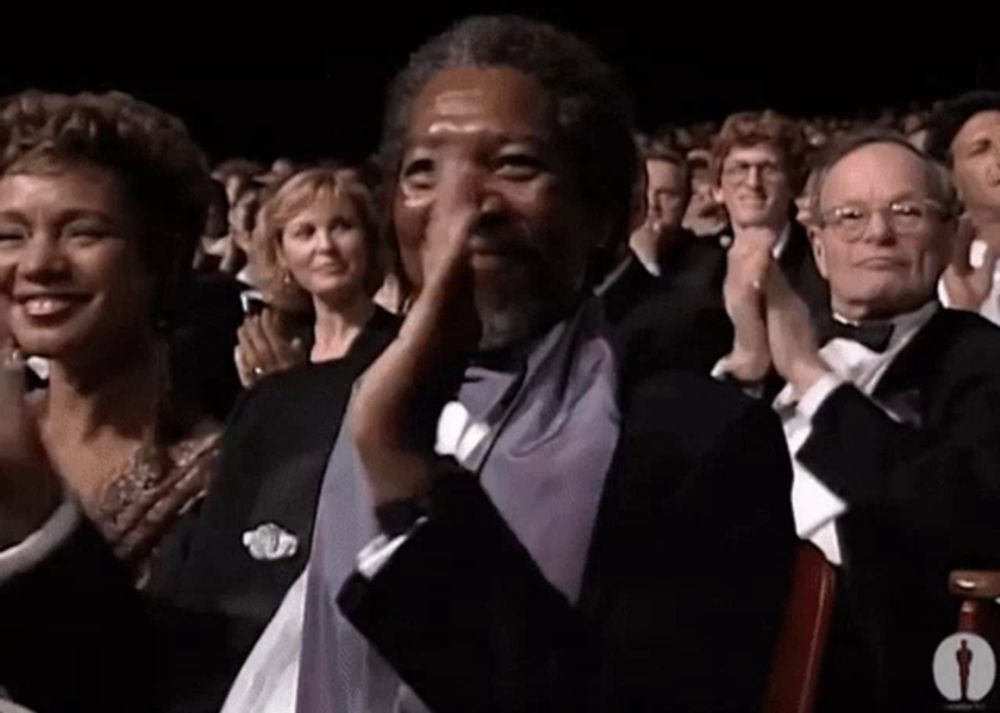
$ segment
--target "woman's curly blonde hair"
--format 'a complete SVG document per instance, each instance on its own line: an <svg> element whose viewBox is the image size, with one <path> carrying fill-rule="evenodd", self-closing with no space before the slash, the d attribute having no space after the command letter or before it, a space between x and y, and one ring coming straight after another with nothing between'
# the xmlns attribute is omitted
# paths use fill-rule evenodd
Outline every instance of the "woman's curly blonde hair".
<svg viewBox="0 0 1000 713"><path fill-rule="evenodd" d="M158 321L168 320L176 307L180 292L190 274L195 247L205 225L211 186L206 157L178 118L123 93L64 95L31 90L0 100L0 175L59 171L67 165L83 160L111 170L120 175L143 225L139 248L144 262L159 282L153 317Z"/></svg>

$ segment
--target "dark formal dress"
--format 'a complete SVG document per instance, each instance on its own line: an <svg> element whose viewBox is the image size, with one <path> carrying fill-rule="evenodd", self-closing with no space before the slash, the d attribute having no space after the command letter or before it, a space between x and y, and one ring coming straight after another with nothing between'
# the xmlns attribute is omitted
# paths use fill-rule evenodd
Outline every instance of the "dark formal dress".
<svg viewBox="0 0 1000 713"><path fill-rule="evenodd" d="M378 309L343 359L303 367L270 377L244 396L235 408L226 433L218 471L206 500L166 537L148 593L136 594L125 571L94 529L85 524L42 565L0 586L0 685L39 713L68 710L206 712L218 710L241 663L308 559L317 496L327 457L339 429L353 381L397 334L399 319ZM274 524L285 537L266 527ZM288 536L297 542L291 552Z"/></svg>
<svg viewBox="0 0 1000 713"><path fill-rule="evenodd" d="M171 367L174 383L186 393L195 396L202 409L220 422L225 421L241 390L233 358L234 349L237 343L237 330L245 319L239 295L246 286L224 273L196 274L179 306L169 336L171 359Z"/></svg>

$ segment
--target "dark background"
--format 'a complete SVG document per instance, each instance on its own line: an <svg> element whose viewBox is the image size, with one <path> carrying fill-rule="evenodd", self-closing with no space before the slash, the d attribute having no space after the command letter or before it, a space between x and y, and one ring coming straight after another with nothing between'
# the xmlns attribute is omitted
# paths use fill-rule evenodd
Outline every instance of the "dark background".
<svg viewBox="0 0 1000 713"><path fill-rule="evenodd" d="M121 89L181 116L214 160L239 155L269 160L280 155L302 160L329 156L356 160L372 150L377 142L384 87L415 46L469 11L404 9L371 4L312 7L276 4L222 9L233 14L217 24L187 10L160 17L153 9L138 9L119 27L73 32L62 45L46 35L44 48L23 34L24 49L6 46L0 65L0 94L30 87L61 91ZM647 130L659 124L722 117L730 111L769 106L797 115L818 114L874 115L882 106L932 101L976 87L1000 88L1000 24L997 17L948 16L945 3L938 7L939 17L874 17L867 11L846 6L819 6L807 13L762 17L754 5L735 10L705 2L680 13L667 3L640 10L609 3L588 11L533 7L525 13L555 22L592 41L618 70L636 102L638 123Z"/></svg>

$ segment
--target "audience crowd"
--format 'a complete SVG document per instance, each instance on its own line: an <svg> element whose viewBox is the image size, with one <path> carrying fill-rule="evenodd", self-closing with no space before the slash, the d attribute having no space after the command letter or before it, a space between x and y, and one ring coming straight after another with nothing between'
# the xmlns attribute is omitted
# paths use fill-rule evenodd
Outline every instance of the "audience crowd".
<svg viewBox="0 0 1000 713"><path fill-rule="evenodd" d="M466 18L417 49L388 89L381 144L367 162L227 159L213 166L180 119L123 93L66 95L29 91L0 100L0 697L32 711L320 712L471 711L940 711L950 701L1000 706L968 681L977 659L948 649L962 697L948 699L931 669L940 645L959 629L961 600L948 591L952 572L1000 568L1000 90L978 91L864 117L790 117L769 108L638 134L627 95L594 47L549 24L510 16ZM815 674L793 681L809 707L792 707L791 689L777 688L788 632L816 626L797 604L805 559L835 581Z"/></svg>

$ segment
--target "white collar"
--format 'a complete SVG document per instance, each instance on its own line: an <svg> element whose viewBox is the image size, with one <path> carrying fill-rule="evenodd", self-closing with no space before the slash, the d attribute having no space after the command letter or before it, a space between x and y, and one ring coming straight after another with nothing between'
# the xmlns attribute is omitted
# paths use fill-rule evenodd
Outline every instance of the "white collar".
<svg viewBox="0 0 1000 713"><path fill-rule="evenodd" d="M781 231L771 250L772 257L777 261L783 255L790 241L791 229L791 223L787 222ZM727 249L734 243L734 234L726 233L719 238L719 243L723 248Z"/></svg>
<svg viewBox="0 0 1000 713"><path fill-rule="evenodd" d="M778 238L772 248L772 256L775 260L780 259L787 247L790 240L791 228L791 223L789 222L784 227L780 233Z"/></svg>
<svg viewBox="0 0 1000 713"><path fill-rule="evenodd" d="M240 282L247 285L254 285L253 275L248 264L242 268L235 276L235 279Z"/></svg>
<svg viewBox="0 0 1000 713"><path fill-rule="evenodd" d="M640 252L633 250L633 253L638 261L645 269L648 273L655 277L661 277L661 270L659 265L656 260L647 260Z"/></svg>

